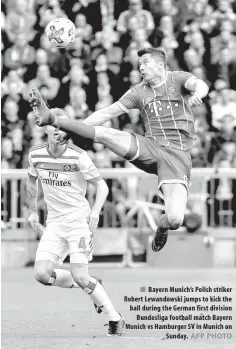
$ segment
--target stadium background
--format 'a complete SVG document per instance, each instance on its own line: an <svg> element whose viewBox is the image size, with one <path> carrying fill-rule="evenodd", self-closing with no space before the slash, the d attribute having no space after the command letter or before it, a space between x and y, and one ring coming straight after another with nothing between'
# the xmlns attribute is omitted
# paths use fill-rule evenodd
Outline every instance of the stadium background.
<svg viewBox="0 0 236 349"><path fill-rule="evenodd" d="M127 89L140 81L136 51L142 47L161 46L167 52L169 70L187 70L208 83L210 91L202 106L195 108L197 143L192 150L193 178L188 208L201 216L202 226L193 234L187 233L185 228L171 234L166 248L160 254L153 254L150 250L149 237L152 232L151 226L158 220L162 210L145 206L142 201L162 205L162 199L156 196L156 178L145 176L101 145L85 144L86 149L108 184L111 191L103 211L95 243L96 255L92 267L106 279L109 292L114 292L114 299L121 308L121 289L129 289L134 292L140 277L147 284L157 277L160 284L197 281L215 283L230 283L235 276L236 198L236 91L236 1L230 0L118 0L3 0L1 9L2 37L2 182L1 191L2 267L12 267L3 270L3 297L5 348L32 347L32 339L36 333L37 341L45 335L47 339L37 343L37 348L54 347L49 338L57 338L56 348L70 347L66 340L69 335L75 347L78 338L70 331L65 333L65 325L61 320L59 311L54 308L53 296L60 298L70 323L78 321L77 315L73 313L75 296L64 296L62 290L44 291L32 279L32 269L19 268L32 265L40 233L36 235L27 228L28 207L25 189L25 183L28 152L31 146L45 141L44 131L32 123L32 113L28 104L28 95L32 86L38 87L50 106L63 108L71 118L84 119L92 112L108 105L119 98ZM76 24L77 35L73 44L64 51L51 46L43 34L45 25L52 19L66 16ZM137 110L111 121L106 126L143 134L143 125ZM85 346L92 333L83 327L83 318L89 316L89 323L96 327L95 334L100 336L100 320L95 324L83 295L77 306L80 310L78 337L83 337L81 348ZM141 333L133 333L132 341L122 341L123 348L149 348L145 339L135 340ZM45 222L45 204L40 193L39 208L41 223ZM38 325L38 321L48 318L52 311L57 314L47 327ZM113 348L100 339L89 343L91 347ZM32 306L27 300L33 291L38 302ZM185 267L193 268L196 278L183 271ZM149 343L151 348L155 347L157 332ZM173 269L163 272L162 268L178 268L179 279ZM94 193L88 187L88 197L92 202ZM138 267L126 271L118 266ZM135 16L129 11L139 8ZM194 348L186 343L186 348ZM216 269L209 272L208 267ZM14 294L16 287L20 292ZM116 269L107 270L108 266Z"/></svg>

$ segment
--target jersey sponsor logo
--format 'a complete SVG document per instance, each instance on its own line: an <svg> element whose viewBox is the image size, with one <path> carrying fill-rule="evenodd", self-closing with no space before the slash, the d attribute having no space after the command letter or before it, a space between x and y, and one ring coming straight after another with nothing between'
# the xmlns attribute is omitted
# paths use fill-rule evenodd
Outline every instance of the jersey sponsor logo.
<svg viewBox="0 0 236 349"><path fill-rule="evenodd" d="M44 178L40 176L41 183L53 186L62 187L71 186L71 181L55 180L57 179L48 178Z"/></svg>
<svg viewBox="0 0 236 349"><path fill-rule="evenodd" d="M149 111L150 113L156 115L154 116L160 117L172 108L177 108L180 106L178 102L179 101L173 101L170 103L167 101L156 100L149 103L148 104L148 108L150 109L146 109L147 113ZM145 105L144 109L146 107ZM170 113L169 111L168 113Z"/></svg>
<svg viewBox="0 0 236 349"><path fill-rule="evenodd" d="M158 101L154 101L149 103L148 105L151 113L153 113L157 116L159 117L163 114L159 114L159 111L162 111L163 109L161 101L160 100Z"/></svg>
<svg viewBox="0 0 236 349"><path fill-rule="evenodd" d="M69 164L65 165L64 164L63 170L66 171L71 171L71 165L67 165Z"/></svg>

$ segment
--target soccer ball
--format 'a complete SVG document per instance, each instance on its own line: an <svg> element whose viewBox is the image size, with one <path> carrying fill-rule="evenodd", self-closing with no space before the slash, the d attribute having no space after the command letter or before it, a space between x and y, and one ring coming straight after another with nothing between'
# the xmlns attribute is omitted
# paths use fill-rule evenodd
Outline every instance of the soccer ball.
<svg viewBox="0 0 236 349"><path fill-rule="evenodd" d="M45 34L50 42L54 45L59 48L64 48L66 47L74 41L75 37L75 26L69 19L65 18L58 18L53 20L48 23L45 29Z"/></svg>

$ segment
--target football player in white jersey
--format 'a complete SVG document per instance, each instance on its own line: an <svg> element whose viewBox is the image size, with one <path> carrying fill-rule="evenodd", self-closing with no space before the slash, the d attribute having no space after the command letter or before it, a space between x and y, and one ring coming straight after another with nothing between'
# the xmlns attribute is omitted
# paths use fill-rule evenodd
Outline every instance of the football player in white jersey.
<svg viewBox="0 0 236 349"><path fill-rule="evenodd" d="M48 142L31 148L29 154L28 168L27 191L31 213L28 220L31 227L36 231L39 220L37 208L38 179L41 183L48 212L45 231L38 246L34 268L36 280L45 285L52 285L66 288L79 287L90 296L93 301L108 317L109 322L108 335L121 335L125 324L124 319L115 309L104 288L95 278L90 276L88 270L88 263L92 258L92 236L99 222L99 214L108 194L108 187L90 158L84 150L69 143L61 145L57 141L58 135L62 132L53 126L47 126L45 130L48 137ZM94 204L91 210L85 196L88 181L96 187L96 195ZM70 271L60 269L56 269L56 264L62 263L69 251L70 257ZM65 115L61 109L53 109L57 115Z"/></svg>

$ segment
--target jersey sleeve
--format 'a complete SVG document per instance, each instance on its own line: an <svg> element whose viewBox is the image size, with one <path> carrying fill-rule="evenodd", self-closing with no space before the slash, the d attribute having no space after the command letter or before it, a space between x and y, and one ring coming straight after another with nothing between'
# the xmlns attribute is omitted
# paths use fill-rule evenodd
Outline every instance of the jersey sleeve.
<svg viewBox="0 0 236 349"><path fill-rule="evenodd" d="M181 87L186 87L184 88L188 89L188 84L190 80L198 79L194 76L194 75L188 72L182 71L176 71L174 72L175 76L175 80L177 80Z"/></svg>
<svg viewBox="0 0 236 349"><path fill-rule="evenodd" d="M28 159L28 174L34 177L38 177L38 173L34 166L32 160L31 155L29 152Z"/></svg>
<svg viewBox="0 0 236 349"><path fill-rule="evenodd" d="M97 168L94 164L91 159L85 151L80 157L79 160L79 166L80 172L83 176L85 180L91 183L94 183L102 179L102 178Z"/></svg>
<svg viewBox="0 0 236 349"><path fill-rule="evenodd" d="M117 103L121 109L125 112L126 112L131 109L142 109L140 108L141 102L140 104L140 99L138 91L136 87L132 87L134 88L129 89L118 101Z"/></svg>

